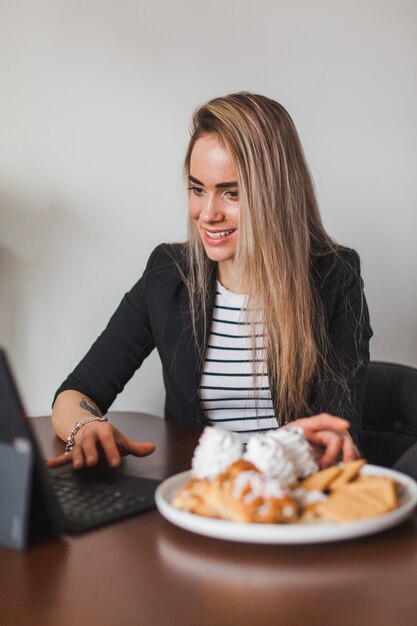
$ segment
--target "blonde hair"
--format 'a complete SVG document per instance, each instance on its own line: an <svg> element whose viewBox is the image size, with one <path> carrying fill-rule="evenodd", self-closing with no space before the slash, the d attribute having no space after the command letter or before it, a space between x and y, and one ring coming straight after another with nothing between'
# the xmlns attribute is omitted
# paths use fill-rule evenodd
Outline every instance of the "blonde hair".
<svg viewBox="0 0 417 626"><path fill-rule="evenodd" d="M242 92L214 99L197 109L194 114L190 141L184 164L185 176L189 176L191 153L197 140L206 135L215 135L232 155L237 173L240 199L239 234L234 266L235 284L244 284L249 300L248 308L253 321L263 319L266 340L268 377L279 425L310 413L308 400L313 382L320 378L329 360L329 343L322 304L311 273L313 257L331 252L336 256L338 247L327 234L323 226L313 184L297 131L289 114L279 103L263 96ZM199 234L190 218L187 252L189 273L187 279L195 337L198 320L202 321L204 336L208 333L206 311L209 299L210 277L213 264L206 255ZM201 358L204 346L199 346Z"/></svg>

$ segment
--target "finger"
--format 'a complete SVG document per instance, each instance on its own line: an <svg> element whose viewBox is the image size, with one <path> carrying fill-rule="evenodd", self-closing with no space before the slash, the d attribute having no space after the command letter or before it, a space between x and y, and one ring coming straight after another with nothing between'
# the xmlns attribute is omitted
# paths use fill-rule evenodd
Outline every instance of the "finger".
<svg viewBox="0 0 417 626"><path fill-rule="evenodd" d="M102 448L104 454L107 461L112 467L116 467L120 462L121 458L119 450L119 447L116 442L114 432L113 430L101 429L98 434L98 438Z"/></svg>
<svg viewBox="0 0 417 626"><path fill-rule="evenodd" d="M325 450L320 461L320 467L325 468L335 464L343 448L343 438L336 434L328 432L322 434L322 445L324 446Z"/></svg>
<svg viewBox="0 0 417 626"><path fill-rule="evenodd" d="M91 436L84 437L82 442L83 452L85 459L87 465L90 466L95 465L98 461L99 457L96 442L96 438Z"/></svg>
<svg viewBox="0 0 417 626"><path fill-rule="evenodd" d="M85 461L82 449L80 445L76 445L72 451L72 463L74 468L76 469L80 469L85 466Z"/></svg>
<svg viewBox="0 0 417 626"><path fill-rule="evenodd" d="M324 446L324 442L326 442L326 446L330 438L331 437L336 436L340 438L343 438L347 436L346 431L342 430L335 430L331 429L314 431L305 429L305 436L308 442L313 445Z"/></svg>
<svg viewBox="0 0 417 626"><path fill-rule="evenodd" d="M360 458L360 453L354 442L350 436L345 436L343 443L343 462L346 463L353 461L356 459Z"/></svg>
<svg viewBox="0 0 417 626"><path fill-rule="evenodd" d="M317 433L313 431L305 431L305 436L308 442L309 443L314 446L323 447L323 437L324 431L318 431Z"/></svg>
<svg viewBox="0 0 417 626"><path fill-rule="evenodd" d="M72 453L65 453L61 455L52 459L47 460L45 465L49 468L56 468L61 466L66 465L72 462Z"/></svg>
<svg viewBox="0 0 417 626"><path fill-rule="evenodd" d="M311 428L314 430L347 430L351 424L343 418L335 416L325 413L322 414L318 415L311 418L306 418L311 420Z"/></svg>
<svg viewBox="0 0 417 626"><path fill-rule="evenodd" d="M297 419L287 426L300 427L309 431L326 430L347 430L351 424L343 418L324 413L310 417Z"/></svg>
<svg viewBox="0 0 417 626"><path fill-rule="evenodd" d="M124 443L124 454L131 454L135 456L140 457L147 456L154 452L156 448L155 444L151 442L137 442L133 440L126 438L126 440Z"/></svg>

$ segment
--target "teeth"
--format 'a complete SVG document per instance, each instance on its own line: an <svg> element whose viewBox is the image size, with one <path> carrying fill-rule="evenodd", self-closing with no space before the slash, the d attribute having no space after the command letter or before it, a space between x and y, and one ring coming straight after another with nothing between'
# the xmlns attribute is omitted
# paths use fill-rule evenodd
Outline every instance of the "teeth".
<svg viewBox="0 0 417 626"><path fill-rule="evenodd" d="M212 233L208 231L206 231L206 233L210 238L214 238L215 239L224 237L229 234L235 231L232 229L230 230L225 231L221 231L214 233Z"/></svg>

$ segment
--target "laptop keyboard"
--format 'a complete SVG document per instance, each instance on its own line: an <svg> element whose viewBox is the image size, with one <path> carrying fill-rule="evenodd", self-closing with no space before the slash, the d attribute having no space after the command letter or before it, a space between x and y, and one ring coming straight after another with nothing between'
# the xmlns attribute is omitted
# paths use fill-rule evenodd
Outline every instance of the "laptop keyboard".
<svg viewBox="0 0 417 626"><path fill-rule="evenodd" d="M122 492L116 486L91 483L84 481L74 481L71 475L62 474L51 477L51 485L58 499L67 531L79 532L100 526L123 518L150 508L154 505L153 497L144 495L136 495Z"/></svg>

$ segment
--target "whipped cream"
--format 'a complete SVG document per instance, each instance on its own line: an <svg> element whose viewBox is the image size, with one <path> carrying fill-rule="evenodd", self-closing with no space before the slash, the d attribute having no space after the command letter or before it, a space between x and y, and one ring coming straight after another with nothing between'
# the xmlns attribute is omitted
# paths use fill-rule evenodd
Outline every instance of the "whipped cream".
<svg viewBox="0 0 417 626"><path fill-rule="evenodd" d="M284 449L288 459L292 462L297 478L304 478L320 469L313 457L313 449L305 438L302 428L288 428L282 427L277 430L268 432L266 436L271 439L279 443Z"/></svg>
<svg viewBox="0 0 417 626"><path fill-rule="evenodd" d="M296 472L292 460L286 452L285 448L277 439L270 437L268 432L266 435L260 434L252 436L248 442L246 451L242 458L252 463L266 476L270 478L278 479L283 488L293 484L296 480Z"/></svg>
<svg viewBox="0 0 417 626"><path fill-rule="evenodd" d="M192 460L192 476L198 479L207 479L212 480L227 469L230 465L242 457L243 449L243 445L239 437L236 433L209 426L204 429L200 439Z"/></svg>
<svg viewBox="0 0 417 626"><path fill-rule="evenodd" d="M245 503L249 503L260 497L264 499L271 498L277 498L279 499L285 496L285 492L282 488L278 480L266 476L250 470L239 473L236 477L233 489L233 497L239 499L243 496L243 500Z"/></svg>

